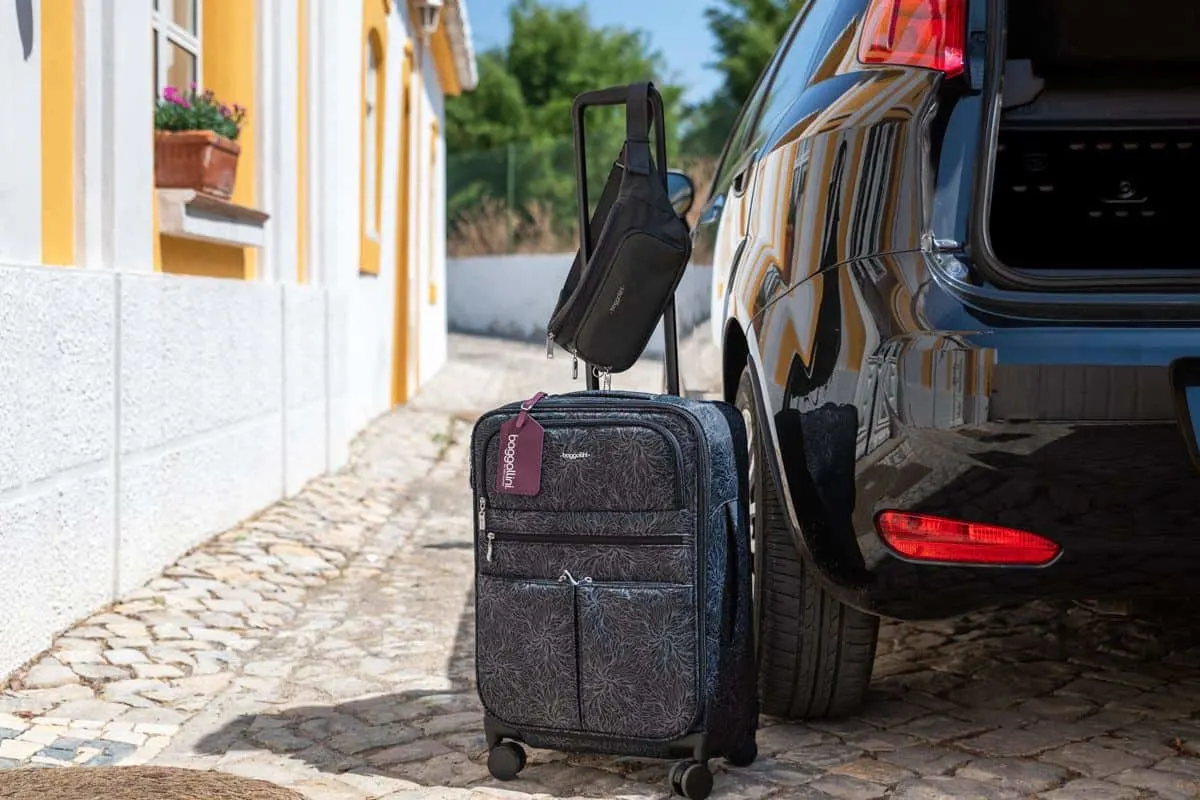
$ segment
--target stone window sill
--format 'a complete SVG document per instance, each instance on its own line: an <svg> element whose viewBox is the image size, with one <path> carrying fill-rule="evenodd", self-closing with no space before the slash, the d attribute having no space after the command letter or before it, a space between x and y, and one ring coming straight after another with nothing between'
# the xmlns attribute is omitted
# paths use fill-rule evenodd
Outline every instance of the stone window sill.
<svg viewBox="0 0 1200 800"><path fill-rule="evenodd" d="M236 247L262 247L265 241L264 225L270 215L258 210L204 195L189 189L156 189L159 217L159 227L162 235Z"/></svg>

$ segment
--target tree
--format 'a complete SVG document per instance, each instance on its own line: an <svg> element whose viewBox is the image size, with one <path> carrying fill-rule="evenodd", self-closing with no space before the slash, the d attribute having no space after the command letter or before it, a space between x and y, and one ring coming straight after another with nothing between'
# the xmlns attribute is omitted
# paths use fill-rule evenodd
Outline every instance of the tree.
<svg viewBox="0 0 1200 800"><path fill-rule="evenodd" d="M581 92L660 76L664 72L662 60L641 31L593 27L585 7L551 7L537 0L515 0L510 9L511 37L507 46L482 53L479 59L479 82L475 91L446 101L447 143L451 153L448 168L448 213L451 219L490 200L513 203L514 211L527 214L534 206L550 212L557 225L569 227L575 219L571 105ZM616 109L600 109L587 113L590 188L597 193L624 138L624 114ZM655 81L663 96L669 132L673 134L680 111L681 89Z"/></svg>
<svg viewBox="0 0 1200 800"><path fill-rule="evenodd" d="M688 129L684 142L685 151L695 154L718 154L739 111L749 97L759 76L766 67L792 21L808 0L719 0L718 4L705 9L707 25L716 40L717 59L711 65L723 74L723 83L712 98L688 109Z"/></svg>

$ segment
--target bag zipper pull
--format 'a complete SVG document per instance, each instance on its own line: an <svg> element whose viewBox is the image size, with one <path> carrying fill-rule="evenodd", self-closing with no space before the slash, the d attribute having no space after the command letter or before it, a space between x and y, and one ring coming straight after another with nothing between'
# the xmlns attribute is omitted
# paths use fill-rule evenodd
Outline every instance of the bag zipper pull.
<svg viewBox="0 0 1200 800"><path fill-rule="evenodd" d="M486 533L487 545L485 560L488 564L492 562L493 544L496 535L492 532Z"/></svg>
<svg viewBox="0 0 1200 800"><path fill-rule="evenodd" d="M581 580L576 580L569 571L564 569L562 574L558 577L558 582L561 583L568 580L572 586L577 587L584 584L591 584L594 580L590 577L585 577Z"/></svg>
<svg viewBox="0 0 1200 800"><path fill-rule="evenodd" d="M572 371L572 379L573 381L578 379L579 370L578 369L578 358L576 352L573 347L571 351L573 356Z"/></svg>
<svg viewBox="0 0 1200 800"><path fill-rule="evenodd" d="M546 341L546 358L550 360L554 359L554 339L555 337L553 333L548 333Z"/></svg>
<svg viewBox="0 0 1200 800"><path fill-rule="evenodd" d="M478 529L482 532L486 527L486 498L482 495L478 501Z"/></svg>

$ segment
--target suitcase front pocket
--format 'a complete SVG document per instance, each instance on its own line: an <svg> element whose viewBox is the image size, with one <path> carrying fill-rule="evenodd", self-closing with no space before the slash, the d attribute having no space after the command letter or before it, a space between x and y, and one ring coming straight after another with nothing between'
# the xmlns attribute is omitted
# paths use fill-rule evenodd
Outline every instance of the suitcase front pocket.
<svg viewBox="0 0 1200 800"><path fill-rule="evenodd" d="M656 423L642 420L629 420L616 423L606 420L576 420L569 422L545 422L539 494L530 496L496 492L496 476L500 461L499 435L492 436L487 446L484 478L489 507L497 510L569 512L672 512L683 507L683 458L678 441L668 429Z"/></svg>
<svg viewBox="0 0 1200 800"><path fill-rule="evenodd" d="M686 734L698 716L698 646L696 605L693 585L670 584L606 583L584 581L577 587L580 709L583 726L588 731L609 735L654 739L678 738Z"/></svg>
<svg viewBox="0 0 1200 800"><path fill-rule="evenodd" d="M580 727L578 698L575 605L575 587L569 582L549 580L511 579L480 575L477 586L476 672L480 698L490 713L511 725L577 731Z"/></svg>

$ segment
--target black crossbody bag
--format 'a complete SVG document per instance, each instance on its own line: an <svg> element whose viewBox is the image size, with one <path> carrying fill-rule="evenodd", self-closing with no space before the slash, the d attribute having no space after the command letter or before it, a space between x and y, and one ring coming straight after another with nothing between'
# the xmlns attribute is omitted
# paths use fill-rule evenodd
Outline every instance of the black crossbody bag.
<svg viewBox="0 0 1200 800"><path fill-rule="evenodd" d="M692 251L688 225L674 210L667 191L667 154L662 98L651 82L641 82L608 90L626 96L627 134L621 157L612 168L594 214L589 221L583 115L586 104L577 99L573 112L581 244L547 327L549 356L556 344L591 365L597 372L612 374L628 370L642 354L682 278ZM652 117L657 151L652 160L649 135Z"/></svg>

